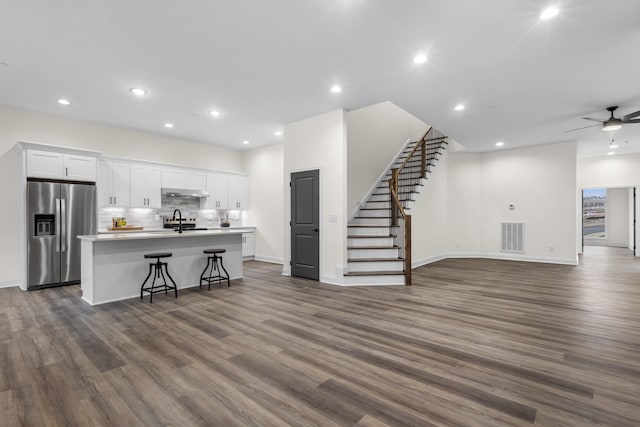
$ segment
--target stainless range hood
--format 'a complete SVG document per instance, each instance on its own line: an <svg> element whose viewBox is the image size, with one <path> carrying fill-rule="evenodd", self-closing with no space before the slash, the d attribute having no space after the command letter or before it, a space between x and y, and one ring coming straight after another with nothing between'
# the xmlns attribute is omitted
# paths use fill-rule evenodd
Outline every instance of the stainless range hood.
<svg viewBox="0 0 640 427"><path fill-rule="evenodd" d="M203 190L176 189L174 188L162 188L161 191L163 196L180 197L193 197L206 198L210 194Z"/></svg>

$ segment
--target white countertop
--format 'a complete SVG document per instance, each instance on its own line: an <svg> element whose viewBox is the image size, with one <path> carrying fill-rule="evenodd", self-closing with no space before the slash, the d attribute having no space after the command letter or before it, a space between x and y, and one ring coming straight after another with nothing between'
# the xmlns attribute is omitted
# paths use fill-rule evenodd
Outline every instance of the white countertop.
<svg viewBox="0 0 640 427"><path fill-rule="evenodd" d="M145 228L142 230L129 230L125 229L121 230L97 230L99 235L105 234L144 233L156 233L160 232L165 233L173 230L172 229L160 228ZM244 232L251 232L255 231L255 226L241 226L221 227L201 227L203 228L207 228L207 230L217 230L238 229L242 229L247 230Z"/></svg>
<svg viewBox="0 0 640 427"><path fill-rule="evenodd" d="M185 231L181 234L172 230L135 231L111 232L107 234L90 235L78 236L78 239L96 242L107 241L137 240L144 239L173 238L198 237L209 237L219 235L240 234L255 231L255 227L231 227L227 228L218 228L205 230Z"/></svg>

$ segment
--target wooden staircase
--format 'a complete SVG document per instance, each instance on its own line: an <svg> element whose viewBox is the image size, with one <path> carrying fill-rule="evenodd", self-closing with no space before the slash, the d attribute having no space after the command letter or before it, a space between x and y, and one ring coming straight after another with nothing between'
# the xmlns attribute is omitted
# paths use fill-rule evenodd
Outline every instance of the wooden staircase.
<svg viewBox="0 0 640 427"><path fill-rule="evenodd" d="M447 137L432 127L420 140L407 143L392 165L381 178L367 199L360 207L348 225L347 242L348 272L344 274L346 284L411 284L410 253L411 249L410 218L405 218L417 196L427 183L428 176L447 147Z"/></svg>

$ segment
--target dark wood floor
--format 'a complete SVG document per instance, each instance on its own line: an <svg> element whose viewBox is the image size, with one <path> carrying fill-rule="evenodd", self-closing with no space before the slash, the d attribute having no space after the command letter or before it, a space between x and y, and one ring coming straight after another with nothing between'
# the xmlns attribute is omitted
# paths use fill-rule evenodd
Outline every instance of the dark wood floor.
<svg viewBox="0 0 640 427"><path fill-rule="evenodd" d="M96 307L80 302L78 286L31 292L0 288L0 424L40 426L161 426L274 426L278 425L359 426L525 426L636 426L640 425L640 262L623 249L588 248L579 267L482 260L447 260L417 269L413 287L340 288L281 276L279 266L256 262L245 263L245 278L225 288L183 291L178 299L157 294L152 305L135 299Z"/></svg>

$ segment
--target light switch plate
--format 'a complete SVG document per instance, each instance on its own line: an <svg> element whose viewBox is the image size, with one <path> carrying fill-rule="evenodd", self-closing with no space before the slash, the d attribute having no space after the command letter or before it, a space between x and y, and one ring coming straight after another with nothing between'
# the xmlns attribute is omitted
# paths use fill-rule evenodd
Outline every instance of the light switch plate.
<svg viewBox="0 0 640 427"><path fill-rule="evenodd" d="M329 214L329 222L337 222L337 214Z"/></svg>

